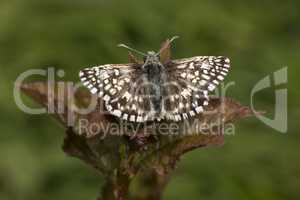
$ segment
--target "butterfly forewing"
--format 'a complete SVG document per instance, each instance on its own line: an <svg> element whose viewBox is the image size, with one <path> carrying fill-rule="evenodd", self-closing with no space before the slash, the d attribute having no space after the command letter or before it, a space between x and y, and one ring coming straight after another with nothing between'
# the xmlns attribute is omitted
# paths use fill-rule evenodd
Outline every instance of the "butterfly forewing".
<svg viewBox="0 0 300 200"><path fill-rule="evenodd" d="M174 60L172 65L168 69L173 75L181 80L184 80L203 91L213 91L220 82L223 81L229 70L230 66L230 61L227 57L219 56L200 56L196 57L185 59Z"/></svg>
<svg viewBox="0 0 300 200"><path fill-rule="evenodd" d="M80 71L79 75L82 82L86 87L90 89L91 93L100 95L98 96L100 97L105 96L106 93L108 97L113 97L113 96L121 91L125 83L131 82L130 81L131 75L135 75L135 68L132 66L128 64L120 64L116 65L108 64L107 65L97 66L91 68L87 68Z"/></svg>
<svg viewBox="0 0 300 200"><path fill-rule="evenodd" d="M151 94L149 91L152 85L148 85L143 76L140 66L133 64L108 64L106 65L98 66L81 70L79 75L82 82L92 93L97 95L104 100L107 111L116 116L125 120L141 122L153 119L156 114L153 109L153 106L151 102Z"/></svg>
<svg viewBox="0 0 300 200"><path fill-rule="evenodd" d="M177 121L191 117L204 111L204 108L208 103L209 98L208 93L214 90L218 84L222 81L227 74L230 66L230 62L228 58L221 56L199 56L184 59L174 60L166 66L168 77L168 82L173 84L173 89L170 87L164 87L166 97L164 103L167 111L165 114L165 118Z"/></svg>

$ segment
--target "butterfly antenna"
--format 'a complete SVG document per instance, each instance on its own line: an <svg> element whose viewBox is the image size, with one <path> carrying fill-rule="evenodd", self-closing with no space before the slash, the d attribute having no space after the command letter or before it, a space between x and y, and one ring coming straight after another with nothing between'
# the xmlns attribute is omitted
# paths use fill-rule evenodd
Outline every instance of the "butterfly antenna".
<svg viewBox="0 0 300 200"><path fill-rule="evenodd" d="M169 42L172 43L174 40L179 38L179 36L173 36L170 40Z"/></svg>
<svg viewBox="0 0 300 200"><path fill-rule="evenodd" d="M146 56L148 56L144 53L139 51L128 46L124 44L119 44L116 46L121 47L122 47L130 50L141 55Z"/></svg>
<svg viewBox="0 0 300 200"><path fill-rule="evenodd" d="M179 36L174 36L169 40L169 44L170 44L175 40L179 38ZM162 49L156 54L159 55L160 54L163 49Z"/></svg>

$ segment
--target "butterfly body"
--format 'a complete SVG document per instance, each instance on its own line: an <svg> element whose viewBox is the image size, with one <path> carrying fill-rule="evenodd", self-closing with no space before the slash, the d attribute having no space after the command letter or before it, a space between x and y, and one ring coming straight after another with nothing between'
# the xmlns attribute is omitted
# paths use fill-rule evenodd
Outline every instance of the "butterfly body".
<svg viewBox="0 0 300 200"><path fill-rule="evenodd" d="M166 80L166 76L165 69L164 65L160 62L159 57L155 52L151 51L148 54L142 67L143 76L145 77L144 82L145 85L148 85L148 90L145 94L149 93L148 94L148 95L152 102L152 104L156 113L160 113L161 112L162 104L162 92L164 83Z"/></svg>
<svg viewBox="0 0 300 200"><path fill-rule="evenodd" d="M209 99L208 92L213 91L216 87L224 78L227 74L229 69L229 59L222 56L199 56L183 59L171 60L169 51L170 39L166 43L158 53L152 52L145 54L144 62L139 62L134 58L135 63L123 64L110 64L84 69L80 71L80 78L84 85L90 89L91 93L95 93L104 101L107 111L121 119L136 122L143 122L164 119L174 121L180 121L195 117L198 114L203 113Z"/></svg>

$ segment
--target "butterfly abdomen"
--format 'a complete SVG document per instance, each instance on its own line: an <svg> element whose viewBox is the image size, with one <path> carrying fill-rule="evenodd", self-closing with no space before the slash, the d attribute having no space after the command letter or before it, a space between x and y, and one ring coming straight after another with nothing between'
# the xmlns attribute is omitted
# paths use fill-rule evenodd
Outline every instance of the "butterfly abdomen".
<svg viewBox="0 0 300 200"><path fill-rule="evenodd" d="M154 110L157 112L160 112L162 107L162 87L165 80L165 73L164 66L160 63L151 63L144 66L143 69L144 75L145 73L146 80L148 83L149 96L153 97L152 98L152 105L154 106Z"/></svg>

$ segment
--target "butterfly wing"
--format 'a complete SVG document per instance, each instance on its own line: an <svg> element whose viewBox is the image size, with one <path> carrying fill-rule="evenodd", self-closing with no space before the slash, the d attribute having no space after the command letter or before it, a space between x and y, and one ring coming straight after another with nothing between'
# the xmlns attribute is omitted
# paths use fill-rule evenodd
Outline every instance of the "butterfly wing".
<svg viewBox="0 0 300 200"><path fill-rule="evenodd" d="M208 96L208 92L213 91L216 87L222 81L229 71L230 65L230 61L228 58L221 56L198 56L185 59L174 60L166 66L168 77L168 85L164 87L164 95L167 97L163 103L165 112L163 114L165 118L177 121L195 116L195 115L204 111L204 107L208 104L209 97Z"/></svg>
<svg viewBox="0 0 300 200"><path fill-rule="evenodd" d="M140 64L108 64L106 65L98 66L81 70L79 74L81 80L86 87L94 94L98 94L98 96L104 100L106 109L113 115L114 115L125 120L140 122L147 121L154 118L156 114L153 112L153 106L151 102L151 94L147 91L148 87L144 79L144 75L142 74Z"/></svg>

